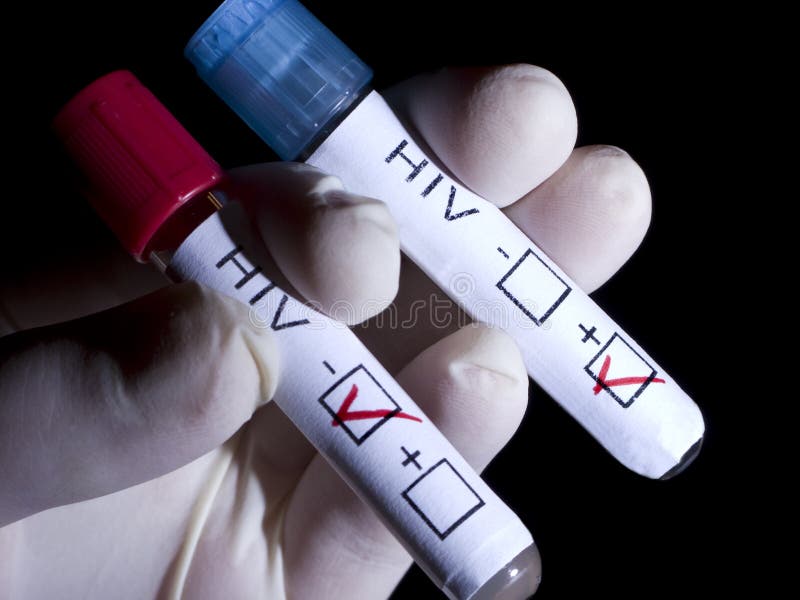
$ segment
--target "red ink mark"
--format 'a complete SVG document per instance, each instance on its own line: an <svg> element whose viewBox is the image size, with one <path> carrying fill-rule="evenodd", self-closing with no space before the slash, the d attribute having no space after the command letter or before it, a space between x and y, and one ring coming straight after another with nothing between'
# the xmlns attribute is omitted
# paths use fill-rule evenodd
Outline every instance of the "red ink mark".
<svg viewBox="0 0 800 600"><path fill-rule="evenodd" d="M665 383L664 379L654 378L651 380L647 377L628 377L606 380L605 377L607 376L611 362L610 354L606 356L597 377L598 381L592 390L596 396L605 387L609 388L623 385L642 384L647 382L656 383Z"/></svg>
<svg viewBox="0 0 800 600"><path fill-rule="evenodd" d="M422 422L421 418L401 412L393 413L394 411L387 409L352 411L348 410L358 395L358 388L356 384L353 384L348 394L337 412L336 417L332 422L333 427L337 426L342 422L386 417L391 414L392 417L406 419L418 422Z"/></svg>

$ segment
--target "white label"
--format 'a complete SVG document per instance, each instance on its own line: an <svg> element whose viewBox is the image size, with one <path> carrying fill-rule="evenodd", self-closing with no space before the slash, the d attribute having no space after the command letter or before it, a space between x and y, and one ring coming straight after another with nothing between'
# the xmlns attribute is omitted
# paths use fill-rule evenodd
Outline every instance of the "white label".
<svg viewBox="0 0 800 600"><path fill-rule="evenodd" d="M380 96L373 91L341 124L306 162L341 178L348 190L386 202L398 224L403 251L474 318L507 330L520 346L529 374L614 456L632 470L650 477L660 477L673 468L704 434L704 423L698 408L673 380L495 206L459 185L425 155Z"/></svg>
<svg viewBox="0 0 800 600"><path fill-rule="evenodd" d="M254 322L273 330L281 350L281 372L275 402L390 528L438 586L446 588L451 597L465 599L533 541L530 534L515 514L495 495L349 329L293 299L263 275L260 265L268 264L261 244L250 230L239 207L232 203L200 225L178 249L169 267L168 275L178 280L195 280L249 305ZM494 539L502 529L502 539Z"/></svg>

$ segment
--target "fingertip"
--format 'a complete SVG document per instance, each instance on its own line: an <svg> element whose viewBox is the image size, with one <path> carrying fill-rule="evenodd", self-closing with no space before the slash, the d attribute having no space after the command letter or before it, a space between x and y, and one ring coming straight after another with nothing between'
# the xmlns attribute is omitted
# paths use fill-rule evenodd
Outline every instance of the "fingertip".
<svg viewBox="0 0 800 600"><path fill-rule="evenodd" d="M462 417L472 426L472 439L480 440L484 445L481 452L475 455L475 466L481 470L511 438L521 422L527 407L529 387L528 374L518 347L512 338L500 329L475 323L463 328L450 337L453 353L450 359L449 372L455 385L448 400L463 407ZM491 419L487 419L487 414L491 414Z"/></svg>
<svg viewBox="0 0 800 600"><path fill-rule="evenodd" d="M576 156L582 157L586 164L586 176L593 180L593 191L600 197L608 215L609 224L629 230L633 229L643 234L649 224L651 213L651 195L648 181L643 171L636 161L626 152L620 148L610 145L592 145L576 150Z"/></svg>
<svg viewBox="0 0 800 600"><path fill-rule="evenodd" d="M338 178L310 166L297 163L275 165L256 165L234 170L232 176L236 189L254 215L265 242L280 269L297 292L323 312L349 325L360 323L385 309L395 297L399 285L400 245L396 225L386 205L374 199L347 192Z"/></svg>
<svg viewBox="0 0 800 600"><path fill-rule="evenodd" d="M303 236L303 262L295 267L292 280L304 296L313 300L323 312L348 325L358 324L383 311L394 299L398 290L400 271L400 245L397 227L386 205L374 199L338 191L326 195L324 204L318 205Z"/></svg>
<svg viewBox="0 0 800 600"><path fill-rule="evenodd" d="M593 145L576 149L564 165L549 179L518 202L504 209L507 215L545 251L584 291L591 292L607 281L630 257L642 241L649 226L651 214L651 196L648 182L641 168L627 153L617 147L605 145Z"/></svg>
<svg viewBox="0 0 800 600"><path fill-rule="evenodd" d="M425 140L444 163L464 184L483 197L501 207L510 204L544 181L568 158L577 137L577 116L572 100L563 83L546 69L526 64L516 64L501 67L456 69L449 69L433 75L419 77L400 85L392 94Z"/></svg>
<svg viewBox="0 0 800 600"><path fill-rule="evenodd" d="M518 427L527 408L528 394L528 376L519 350L511 337L501 330L481 324L471 324L444 338L420 354L399 373L398 380L473 467L481 471L510 439Z"/></svg>
<svg viewBox="0 0 800 600"><path fill-rule="evenodd" d="M485 181L477 192L500 207L507 206L547 179L568 159L577 139L577 116L570 94L559 78L546 69L528 64L516 64L498 68L486 74L478 83L469 102L473 130L470 135L477 147L482 139L495 142L470 155L465 168L475 172L480 168Z"/></svg>
<svg viewBox="0 0 800 600"><path fill-rule="evenodd" d="M500 329L476 322L462 328L449 337L438 349L450 362L449 372L454 378L465 381L469 385L479 382L469 380L474 376L483 381L482 387L489 389L500 386L513 392L524 391L527 395L528 376L517 345L509 335ZM512 395L518 397L518 392Z"/></svg>

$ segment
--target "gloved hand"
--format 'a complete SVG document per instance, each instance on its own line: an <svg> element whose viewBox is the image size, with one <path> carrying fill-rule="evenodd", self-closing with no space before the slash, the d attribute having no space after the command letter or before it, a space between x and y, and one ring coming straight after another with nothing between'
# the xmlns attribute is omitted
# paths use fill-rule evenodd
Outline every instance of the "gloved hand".
<svg viewBox="0 0 800 600"><path fill-rule="evenodd" d="M181 284L91 317L0 338L0 524L0 587L14 597L162 597L386 598L411 562L407 554L272 403L264 404L275 388L276 351L270 334L251 326L246 309L194 284ZM573 149L576 116L567 92L554 76L531 66L491 70L448 71L399 85L389 96L447 166L466 185L498 205L512 204L508 214L588 292L604 281L623 263L640 241L649 220L649 190L639 168L622 152L612 148ZM303 165L259 165L232 173L284 274L302 294L329 311L339 301L368 309L348 320L356 323L384 306L396 293L400 249L391 219L383 204L339 190L335 180ZM505 333L473 325L451 333L431 323L369 341L372 349L464 456L481 470L514 433L527 403L527 376L517 349ZM159 286L118 252L83 262L83 289L54 286L46 303L21 288L4 300L3 312L18 328L91 312ZM425 296L431 284L405 263L398 307ZM601 235L611 225L617 236ZM491 405L491 423L483 418Z"/></svg>

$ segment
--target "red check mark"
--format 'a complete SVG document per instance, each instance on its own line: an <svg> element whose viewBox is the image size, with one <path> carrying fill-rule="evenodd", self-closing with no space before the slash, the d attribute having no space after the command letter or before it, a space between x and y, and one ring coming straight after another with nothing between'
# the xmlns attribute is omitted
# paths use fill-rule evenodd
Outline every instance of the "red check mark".
<svg viewBox="0 0 800 600"><path fill-rule="evenodd" d="M358 394L358 387L354 383L336 414L336 418L331 423L335 427L344 422L358 420L381 418L391 415L393 417L411 420L418 422L423 422L418 417L401 412L396 413L392 410L384 409L368 410L348 411Z"/></svg>
<svg viewBox="0 0 800 600"><path fill-rule="evenodd" d="M610 368L611 360L611 355L606 355L597 378L598 381L592 390L596 396L604 387L608 388L626 385L641 384L648 382L655 383L665 383L664 379L656 378L651 379L648 377L626 377L607 380L605 379Z"/></svg>

